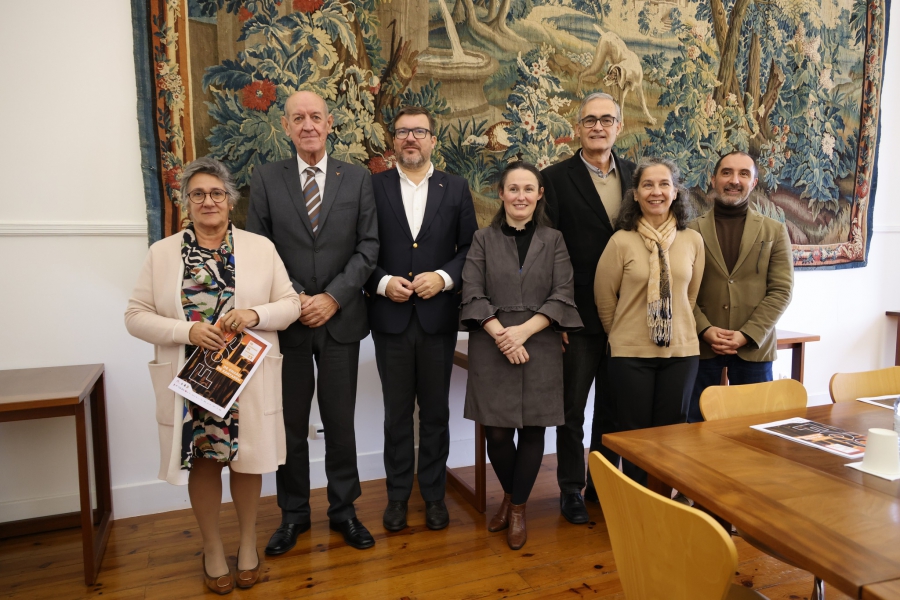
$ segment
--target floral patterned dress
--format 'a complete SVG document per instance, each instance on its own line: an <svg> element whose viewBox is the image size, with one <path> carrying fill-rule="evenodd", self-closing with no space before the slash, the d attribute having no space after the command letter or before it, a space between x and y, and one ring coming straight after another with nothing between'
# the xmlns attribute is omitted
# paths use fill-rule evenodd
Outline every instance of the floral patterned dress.
<svg viewBox="0 0 900 600"><path fill-rule="evenodd" d="M181 299L186 320L214 324L234 307L235 279L235 265L231 224L219 249L213 250L200 247L192 224L185 229L181 248L184 270ZM238 448L238 429L239 401L235 401L224 419L185 399L182 424L182 469L191 470L193 458L206 458L222 462L237 460ZM195 351L196 346L186 345L184 356L188 357Z"/></svg>

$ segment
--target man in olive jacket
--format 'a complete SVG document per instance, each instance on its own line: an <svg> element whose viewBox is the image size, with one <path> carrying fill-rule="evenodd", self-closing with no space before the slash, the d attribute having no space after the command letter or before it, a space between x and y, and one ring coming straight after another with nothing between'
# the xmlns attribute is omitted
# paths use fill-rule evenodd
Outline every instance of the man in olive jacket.
<svg viewBox="0 0 900 600"><path fill-rule="evenodd" d="M699 406L700 395L707 386L720 384L722 369L726 367L730 385L772 381L772 362L776 357L776 323L790 302L793 282L793 265L790 239L784 224L749 209L749 197L757 182L757 167L752 157L742 152L733 152L722 157L716 166L712 182L715 208L688 225L702 234L706 255L706 264L694 312L700 344L700 364L688 412L688 422L703 421Z"/></svg>

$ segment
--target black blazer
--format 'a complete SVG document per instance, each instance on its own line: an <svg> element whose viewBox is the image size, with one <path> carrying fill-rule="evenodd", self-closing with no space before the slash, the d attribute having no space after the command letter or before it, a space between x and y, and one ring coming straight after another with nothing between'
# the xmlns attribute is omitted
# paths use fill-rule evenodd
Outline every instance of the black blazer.
<svg viewBox="0 0 900 600"><path fill-rule="evenodd" d="M401 333L408 324L414 307L420 323L427 333L448 333L457 331L462 280L461 273L474 233L478 228L472 199L466 179L435 170L429 180L427 200L422 224L417 237L413 238L403 205L398 170L395 168L372 176L375 201L378 217L378 230L381 243L376 267L365 287L369 295L369 322L373 331L388 333ZM385 275L401 276L411 281L416 274L443 269L451 278L454 285L448 292L441 292L426 301L414 295L406 302L397 303L375 293L379 283Z"/></svg>
<svg viewBox="0 0 900 600"><path fill-rule="evenodd" d="M562 232L574 269L574 298L584 325L584 333L604 333L594 301L594 277L599 259L615 230L591 179L591 175L581 157L579 150L573 157L543 169L545 192L548 213L555 227ZM623 195L633 187L632 180L635 165L630 161L620 158L613 153Z"/></svg>
<svg viewBox="0 0 900 600"><path fill-rule="evenodd" d="M327 292L338 301L340 308L324 327L340 343L351 343L363 339L369 333L363 286L374 268L378 253L377 220L369 170L328 156L324 192L320 211L318 236L314 237L304 201L297 159L293 158L256 166L251 179L247 230L267 237L275 244L296 292L311 295ZM309 336L310 328L297 321L278 335L282 346L297 346Z"/></svg>

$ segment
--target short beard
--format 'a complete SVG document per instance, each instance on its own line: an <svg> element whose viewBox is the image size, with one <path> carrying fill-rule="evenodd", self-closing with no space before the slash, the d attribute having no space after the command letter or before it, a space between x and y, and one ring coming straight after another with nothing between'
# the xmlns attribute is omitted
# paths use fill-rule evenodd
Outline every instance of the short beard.
<svg viewBox="0 0 900 600"><path fill-rule="evenodd" d="M402 149L398 157L398 162L402 167L415 170L422 167L430 160L430 156L426 157L420 150L418 159L408 159Z"/></svg>
<svg viewBox="0 0 900 600"><path fill-rule="evenodd" d="M728 197L721 195L716 191L714 189L712 196L714 201L719 204L726 206L737 206L748 202L750 194L752 190L737 200L734 200Z"/></svg>

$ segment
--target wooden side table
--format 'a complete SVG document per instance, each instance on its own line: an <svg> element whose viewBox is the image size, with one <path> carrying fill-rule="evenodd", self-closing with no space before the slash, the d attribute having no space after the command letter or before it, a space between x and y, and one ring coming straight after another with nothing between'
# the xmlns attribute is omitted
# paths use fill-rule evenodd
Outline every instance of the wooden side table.
<svg viewBox="0 0 900 600"><path fill-rule="evenodd" d="M898 319L897 324L897 334L895 350L895 366L900 366L900 319ZM900 317L900 311L886 311L886 315L892 317Z"/></svg>
<svg viewBox="0 0 900 600"><path fill-rule="evenodd" d="M0 371L0 422L7 422L74 415L76 428L80 502L80 511L66 514L35 518L0 524L0 539L60 529L81 527L85 583L90 586L95 582L111 529L112 501L104 385L104 366L99 364ZM93 466L97 508L91 509L90 471ZM92 466L89 462L88 434L89 430L93 454Z"/></svg>

